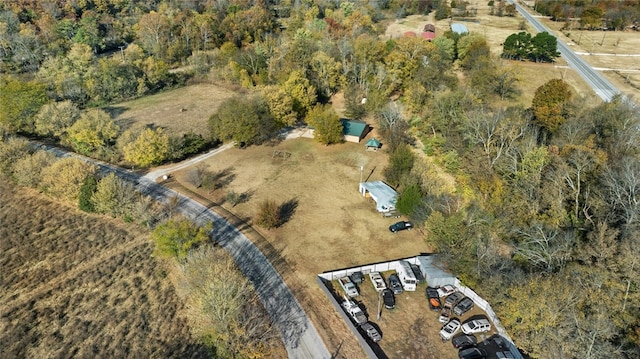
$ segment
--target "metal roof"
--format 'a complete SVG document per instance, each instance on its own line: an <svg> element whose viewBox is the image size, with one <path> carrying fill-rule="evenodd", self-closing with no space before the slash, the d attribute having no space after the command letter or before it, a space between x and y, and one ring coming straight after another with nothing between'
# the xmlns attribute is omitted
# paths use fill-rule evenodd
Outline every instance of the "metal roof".
<svg viewBox="0 0 640 359"><path fill-rule="evenodd" d="M461 34L467 33L469 32L466 26L462 24L458 23L455 23L451 25L451 30L456 33Z"/></svg>
<svg viewBox="0 0 640 359"><path fill-rule="evenodd" d="M360 183L360 191L363 195L367 192L369 192L371 197L376 201L376 208L378 212L388 212L392 210L395 210L395 206L397 199L398 194L394 189L385 183L381 181L375 181L371 182L364 182Z"/></svg>
<svg viewBox="0 0 640 359"><path fill-rule="evenodd" d="M367 125L365 122L358 121L349 119L341 118L340 120L343 126L343 134L352 136L361 137L365 130Z"/></svg>

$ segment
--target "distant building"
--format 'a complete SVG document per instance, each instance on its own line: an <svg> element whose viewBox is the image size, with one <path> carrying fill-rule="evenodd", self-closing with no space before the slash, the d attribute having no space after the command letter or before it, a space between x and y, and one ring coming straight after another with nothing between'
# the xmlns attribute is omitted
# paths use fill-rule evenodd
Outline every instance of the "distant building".
<svg viewBox="0 0 640 359"><path fill-rule="evenodd" d="M455 24L451 24L451 29L454 33L461 34L459 35L465 34L469 32L466 26L462 24L458 23L453 23Z"/></svg>
<svg viewBox="0 0 640 359"><path fill-rule="evenodd" d="M365 136L369 131L369 126L365 122L348 119L342 118L340 120L343 126L343 137L345 141L350 142L359 143Z"/></svg>
<svg viewBox="0 0 640 359"><path fill-rule="evenodd" d="M377 151L381 146L381 142L375 138L371 138L371 139L367 141L365 145L366 149L366 150L373 151Z"/></svg>
<svg viewBox="0 0 640 359"><path fill-rule="evenodd" d="M422 38L428 41L432 41L434 40L436 36L434 32L422 32L421 37L422 35Z"/></svg>
<svg viewBox="0 0 640 359"><path fill-rule="evenodd" d="M363 196L372 198L376 203L376 207L377 211L383 213L392 211L396 209L395 207L398 195L394 189L382 181L375 181L371 182L363 182L359 184L359 191Z"/></svg>

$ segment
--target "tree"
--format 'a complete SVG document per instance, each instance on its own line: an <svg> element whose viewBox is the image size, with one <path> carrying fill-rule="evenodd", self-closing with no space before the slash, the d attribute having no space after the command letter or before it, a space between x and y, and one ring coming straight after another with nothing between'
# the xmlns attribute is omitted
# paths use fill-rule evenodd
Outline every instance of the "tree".
<svg viewBox="0 0 640 359"><path fill-rule="evenodd" d="M169 137L162 128L150 129L152 128L144 128L141 132L134 140L123 147L123 152L125 160L141 167L147 167L159 164L166 160L170 154L170 142Z"/></svg>
<svg viewBox="0 0 640 359"><path fill-rule="evenodd" d="M96 212L110 215L113 217L126 217L132 212L132 208L135 201L136 191L132 184L118 177L114 173L110 173L98 181L94 192L91 198L95 211Z"/></svg>
<svg viewBox="0 0 640 359"><path fill-rule="evenodd" d="M0 137L0 172L10 177L15 166L14 166L20 159L29 155L30 143L26 139L19 137L10 137L4 140Z"/></svg>
<svg viewBox="0 0 640 359"><path fill-rule="evenodd" d="M256 223L261 226L267 229L271 229L277 227L281 224L280 208L276 202L272 200L265 200L260 204L258 212L256 216Z"/></svg>
<svg viewBox="0 0 640 359"><path fill-rule="evenodd" d="M330 105L324 105L318 104L310 110L305 119L308 124L314 128L314 138L319 142L327 145L342 142L343 126L339 117L331 107Z"/></svg>
<svg viewBox="0 0 640 359"><path fill-rule="evenodd" d="M66 136L67 131L75 122L80 116L80 111L74 103L68 100L49 103L43 106L37 114L35 118L35 129L36 133L42 136L53 136L59 138Z"/></svg>
<svg viewBox="0 0 640 359"><path fill-rule="evenodd" d="M401 213L410 217L412 217L416 208L421 204L422 200L422 195L420 187L418 184L412 184L405 188L399 196L396 205L396 209Z"/></svg>
<svg viewBox="0 0 640 359"><path fill-rule="evenodd" d="M161 59L163 59L166 53L166 47L169 40L169 24L163 15L159 14L154 11L152 11L141 16L137 24L134 25L134 29L137 38L141 46L146 52L155 56Z"/></svg>
<svg viewBox="0 0 640 359"><path fill-rule="evenodd" d="M171 219L157 226L150 235L155 244L155 254L163 257L176 259L181 262L186 259L191 249L202 244L210 239L209 234L213 228L211 223L204 227L199 226L192 222L184 218L179 218L175 219Z"/></svg>
<svg viewBox="0 0 640 359"><path fill-rule="evenodd" d="M119 133L119 128L105 111L98 109L89 109L81 114L79 118L68 130L68 136L66 140L76 151L84 155L88 155L100 148L113 144Z"/></svg>
<svg viewBox="0 0 640 359"><path fill-rule="evenodd" d="M567 83L559 79L553 79L540 86L536 91L532 102L532 106L535 117L535 122L541 127L549 133L552 134L564 123L568 115L569 108L568 106L572 97L572 93Z"/></svg>
<svg viewBox="0 0 640 359"><path fill-rule="evenodd" d="M55 162L55 155L49 152L42 150L40 150L32 154L25 154L25 156L17 159L13 164L13 175L17 182L21 185L33 188L37 188L42 180L42 170Z"/></svg>
<svg viewBox="0 0 640 359"><path fill-rule="evenodd" d="M209 125L212 132L212 137L219 139L223 141L232 140L236 141L240 146L247 146L253 144L259 144L275 134L280 127L276 123L274 119L269 112L268 106L260 97L251 97L249 98L237 96L223 102L218 109L217 113L211 116L209 120Z"/></svg>
<svg viewBox="0 0 640 359"><path fill-rule="evenodd" d="M392 186L397 186L402 182L404 177L409 174L413 166L415 159L415 155L409 146L405 144L397 147L391 154L389 158L389 164L383 171L385 178Z"/></svg>
<svg viewBox="0 0 640 359"><path fill-rule="evenodd" d="M604 12L600 7L596 6L587 6L582 12L580 16L580 21L581 27L588 29L597 29L602 27L602 23Z"/></svg>
<svg viewBox="0 0 640 359"><path fill-rule="evenodd" d="M534 36L531 40L532 49L529 56L536 62L553 62L560 54L557 50L557 39L553 36L546 32L540 32Z"/></svg>
<svg viewBox="0 0 640 359"><path fill-rule="evenodd" d="M316 103L317 97L316 89L304 75L301 71L292 71L283 85L284 90L290 95L293 101L293 109L299 116L304 117L309 109Z"/></svg>
<svg viewBox="0 0 640 359"><path fill-rule="evenodd" d="M86 177L93 175L97 170L95 166L77 158L67 157L58 160L50 166L43 169L42 174L42 180L40 185L44 193L58 199L77 203L81 187L84 182Z"/></svg>
<svg viewBox="0 0 640 359"><path fill-rule="evenodd" d="M78 202L78 208L83 211L88 212L95 212L95 207L92 198L96 190L98 182L94 176L89 176L85 178L80 190Z"/></svg>
<svg viewBox="0 0 640 359"><path fill-rule="evenodd" d="M37 81L22 81L12 77L0 78L0 125L2 125L11 132L23 131L30 132L34 131L34 123L33 119L43 105L48 102L48 98L46 94L46 87L41 83Z"/></svg>
<svg viewBox="0 0 640 359"><path fill-rule="evenodd" d="M503 52L502 56L509 59L513 59L520 60L528 58L531 50L532 44L531 35L526 32L521 32L509 35L506 39L503 45Z"/></svg>
<svg viewBox="0 0 640 359"><path fill-rule="evenodd" d="M268 104L270 113L278 123L284 126L292 126L298 121L297 114L293 108L293 98L282 88L275 85L264 87L262 93Z"/></svg>

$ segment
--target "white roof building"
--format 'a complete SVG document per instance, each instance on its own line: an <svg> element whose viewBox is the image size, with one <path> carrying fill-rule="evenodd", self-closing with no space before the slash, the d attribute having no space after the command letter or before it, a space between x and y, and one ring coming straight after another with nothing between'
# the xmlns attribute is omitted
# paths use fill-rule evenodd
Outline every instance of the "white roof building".
<svg viewBox="0 0 640 359"><path fill-rule="evenodd" d="M359 184L359 191L363 196L372 198L376 203L376 208L378 212L387 212L395 210L395 207L398 195L394 189L382 181L374 181L372 182L363 182Z"/></svg>

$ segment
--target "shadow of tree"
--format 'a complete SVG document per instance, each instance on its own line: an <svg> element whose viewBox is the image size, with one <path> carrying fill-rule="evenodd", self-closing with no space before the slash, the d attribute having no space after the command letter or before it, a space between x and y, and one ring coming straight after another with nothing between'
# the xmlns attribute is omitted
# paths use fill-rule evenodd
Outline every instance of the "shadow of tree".
<svg viewBox="0 0 640 359"><path fill-rule="evenodd" d="M212 177L215 184L215 188L218 189L226 187L231 183L232 183L236 176L233 172L234 168L233 167L229 167L224 169L217 172L213 173Z"/></svg>
<svg viewBox="0 0 640 359"><path fill-rule="evenodd" d="M124 106L106 106L101 108L103 110L113 119L114 119L120 115L128 110L129 110L129 108Z"/></svg>
<svg viewBox="0 0 640 359"><path fill-rule="evenodd" d="M290 220L295 212L300 201L294 198L281 204L278 209L279 213L280 222L278 225L279 227Z"/></svg>

